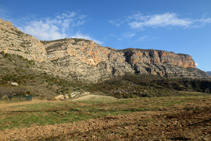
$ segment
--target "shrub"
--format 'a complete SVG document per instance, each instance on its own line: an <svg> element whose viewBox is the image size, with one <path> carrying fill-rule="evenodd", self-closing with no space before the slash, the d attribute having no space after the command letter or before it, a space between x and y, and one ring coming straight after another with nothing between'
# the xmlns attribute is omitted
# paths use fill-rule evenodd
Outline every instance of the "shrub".
<svg viewBox="0 0 211 141"><path fill-rule="evenodd" d="M5 53L4 56L6 58L10 57L9 56L9 54Z"/></svg>
<svg viewBox="0 0 211 141"><path fill-rule="evenodd" d="M210 93L210 92L209 88L206 88L204 92L206 93Z"/></svg>

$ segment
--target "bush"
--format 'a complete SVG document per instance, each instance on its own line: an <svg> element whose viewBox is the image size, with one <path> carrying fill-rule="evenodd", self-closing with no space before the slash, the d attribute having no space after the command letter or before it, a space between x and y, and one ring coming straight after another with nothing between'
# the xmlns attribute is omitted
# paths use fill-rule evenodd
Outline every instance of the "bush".
<svg viewBox="0 0 211 141"><path fill-rule="evenodd" d="M9 54L5 53L4 56L6 58L10 57L9 56Z"/></svg>
<svg viewBox="0 0 211 141"><path fill-rule="evenodd" d="M210 93L210 92L209 88L206 88L204 92L206 93Z"/></svg>

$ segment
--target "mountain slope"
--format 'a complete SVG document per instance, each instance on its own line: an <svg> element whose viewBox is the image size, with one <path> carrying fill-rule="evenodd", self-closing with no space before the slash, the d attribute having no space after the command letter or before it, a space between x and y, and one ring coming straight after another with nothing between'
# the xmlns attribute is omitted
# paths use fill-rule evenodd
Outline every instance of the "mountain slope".
<svg viewBox="0 0 211 141"><path fill-rule="evenodd" d="M46 61L47 59L45 47L43 45L39 40L32 36L24 33L18 29L13 26L10 22L6 22L1 19L0 20L0 42L1 46L0 47L0 51L6 53L19 55L30 60L33 60L39 62Z"/></svg>
<svg viewBox="0 0 211 141"><path fill-rule="evenodd" d="M121 76L127 73L146 74L150 74L164 76L172 78L182 78L205 79L210 77L204 72L200 70L195 68L195 63L191 56L184 54L176 54L172 52L157 50L130 49L120 50L116 50L112 48L108 47L104 47L95 43L92 41L81 39L60 39L62 40L48 41L44 41L42 42L46 48L47 53L49 60L57 66L61 72L67 76L74 77L74 78L96 82L100 80L108 78Z"/></svg>
<svg viewBox="0 0 211 141"><path fill-rule="evenodd" d="M208 71L207 74L209 74L211 77L211 71Z"/></svg>
<svg viewBox="0 0 211 141"><path fill-rule="evenodd" d="M14 27L12 25L10 22L6 22L0 19L0 45L0 51L3 55L8 54L13 54L21 56L26 59L35 61L34 70L46 73L55 77L65 78L67 80L85 80L85 82L96 82L101 81L115 77L123 76L127 73L138 74L150 74L168 77L171 78L181 78L204 79L210 79L206 72L196 69L194 61L191 56L184 54L176 54L172 52L157 50L130 49L120 50L116 50L112 48L108 47L104 47L89 40L81 39L65 39L50 41L40 41L34 37L26 34Z"/></svg>

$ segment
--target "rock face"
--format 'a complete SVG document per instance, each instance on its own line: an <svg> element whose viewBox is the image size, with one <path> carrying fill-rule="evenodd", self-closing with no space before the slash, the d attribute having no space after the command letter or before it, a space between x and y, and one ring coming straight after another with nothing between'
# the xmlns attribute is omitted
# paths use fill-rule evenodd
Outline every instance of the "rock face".
<svg viewBox="0 0 211 141"><path fill-rule="evenodd" d="M125 58L124 53L113 49L104 47L95 43L92 41L80 39L61 39L63 40L59 40L47 42L43 42L44 46L45 45L49 60L54 63L54 65L58 67L61 72L66 75L70 77L73 77L79 79L95 81L113 76L117 76L122 75L128 72L134 73L134 71L129 63L125 61Z"/></svg>
<svg viewBox="0 0 211 141"><path fill-rule="evenodd" d="M70 77L74 77L79 79L92 81L96 81L114 76L120 76L126 73L130 73L151 74L170 77L177 78L208 78L208 75L204 72L196 69L195 63L191 56L184 54L176 54L172 52L157 50L130 49L120 50L116 50L108 47L104 47L91 41L82 39L61 39L63 40L47 41L42 42L46 48L49 60L54 63L54 65L58 66L59 70L65 74Z"/></svg>
<svg viewBox="0 0 211 141"><path fill-rule="evenodd" d="M73 78L77 79L90 81L95 82L113 77L124 75L126 73L130 73L151 74L170 77L177 78L200 78L205 79L210 78L206 73L200 70L196 69L195 63L191 56L184 54L176 54L171 52L156 50L130 49L120 50L116 50L112 48L108 47L104 47L92 41L83 39L65 39L50 41L40 41L34 37L29 35L25 34L16 28L12 26L11 22L6 22L0 19L0 52L20 55L30 60L34 60L37 64L38 68L52 74L69 79Z"/></svg>
<svg viewBox="0 0 211 141"><path fill-rule="evenodd" d="M39 62L46 61L47 59L45 47L43 45L39 40L34 37L30 35L28 35L22 32L18 29L13 26L10 22L6 22L1 19L0 20L0 52L2 52L12 54L16 54L24 57L30 60L34 60Z"/></svg>

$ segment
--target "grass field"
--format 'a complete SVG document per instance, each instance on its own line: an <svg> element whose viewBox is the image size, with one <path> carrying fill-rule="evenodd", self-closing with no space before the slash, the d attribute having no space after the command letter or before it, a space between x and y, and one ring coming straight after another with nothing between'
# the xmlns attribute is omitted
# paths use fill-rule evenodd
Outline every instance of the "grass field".
<svg viewBox="0 0 211 141"><path fill-rule="evenodd" d="M29 102L8 103L2 102L0 104L0 138L7 140L66 140L70 139L81 140L124 140L131 139L142 140L155 139L178 140L196 140L211 139L211 95L197 92L179 92L182 96L165 97L141 98L119 99L103 96L94 96L86 97L73 101L44 101L36 100Z"/></svg>

